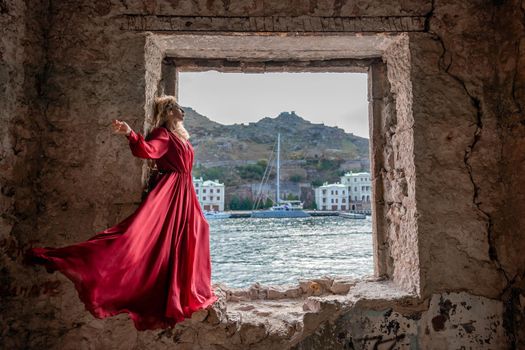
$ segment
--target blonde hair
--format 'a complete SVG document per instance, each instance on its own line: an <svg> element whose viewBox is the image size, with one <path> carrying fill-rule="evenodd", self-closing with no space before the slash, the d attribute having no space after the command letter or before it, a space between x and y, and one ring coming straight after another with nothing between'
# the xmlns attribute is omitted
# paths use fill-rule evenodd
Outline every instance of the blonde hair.
<svg viewBox="0 0 525 350"><path fill-rule="evenodd" d="M168 122L167 117L169 108L177 108L179 107L174 96L168 95L163 95L165 96L156 97L154 101L153 111L153 115L149 121L149 127L147 133L148 136L154 129L160 127L166 127L169 131L174 133L175 135L183 140L188 140L190 136L186 129L184 127L182 122ZM154 185L156 170L158 170L154 159L147 159L145 171L143 174L143 183L144 187L143 196L143 200L146 193L150 191Z"/></svg>
<svg viewBox="0 0 525 350"><path fill-rule="evenodd" d="M188 140L190 136L186 129L184 127L183 122L179 122L169 123L167 119L168 111L171 108L178 108L179 106L176 101L176 97L169 95L163 95L165 96L155 97L153 115L148 134L154 129L162 126L173 132L178 136L184 140Z"/></svg>

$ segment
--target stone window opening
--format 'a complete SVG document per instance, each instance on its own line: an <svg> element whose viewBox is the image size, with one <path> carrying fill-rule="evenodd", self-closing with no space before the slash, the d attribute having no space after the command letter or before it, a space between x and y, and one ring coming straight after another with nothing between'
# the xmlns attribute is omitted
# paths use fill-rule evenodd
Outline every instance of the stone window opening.
<svg viewBox="0 0 525 350"><path fill-rule="evenodd" d="M217 290L223 297L225 309L238 311L264 308L277 300L290 306L290 311L298 305L304 314L311 314L316 323L329 319L334 312L322 313L333 300L383 299L387 294L396 299L419 295L421 291L417 238L417 229L414 202L414 165L411 105L410 64L408 44L409 40L406 34L329 35L318 36L305 34L276 35L232 34L148 34L146 42L146 95L145 108L147 117L155 96L163 94L178 94L177 74L182 71L195 71L216 70L224 72L359 72L368 74L368 87L371 173L372 191L371 202L373 217L372 224L374 275L369 278L355 280L341 279L335 276L303 281L294 287L266 286L256 283L248 288L230 288L218 282ZM214 319L216 324L228 319L224 311L214 309L195 313L195 318ZM391 199L398 197L407 197L401 203ZM392 133L385 130L399 130ZM401 140L405 143L400 147Z"/></svg>
<svg viewBox="0 0 525 350"><path fill-rule="evenodd" d="M333 266L321 265L322 271L318 269L316 271L308 267L308 263L303 267L299 273L292 271L289 275L282 271L277 273L280 276L275 276L274 283L282 284L287 282L277 282L277 280L286 280L290 279L295 275L300 275L296 278L301 278L301 275L307 274L313 278L326 274L339 275L347 271L342 271L344 265L353 266L359 266L356 268L349 269L348 274L352 275L352 277L360 277L372 274L373 261L371 235L365 235L368 244L363 249L351 254L346 254L346 263L340 263ZM180 103L195 110L199 113L204 113L199 111L198 112L199 106L198 100L192 103L192 99L186 90L186 87L189 87L193 93L193 100L196 96L200 99L208 99L207 95L217 101L213 94L205 93L204 95L200 95L197 89L197 82L202 83L201 79L207 79L203 82L209 82L213 86L221 86L224 82L231 83L232 73L224 73L221 69L217 69L220 74L218 74L214 71L204 71L203 73L194 75L190 74L193 71L188 72L186 67L182 66L177 68L178 75L177 78L179 82L178 85L179 97L181 98ZM221 261L214 272L213 278L214 282L223 280L226 284L230 279L234 281L237 280L239 284L243 283L247 285L255 281L259 280L258 275L267 282L269 274L259 269L257 274L253 272L247 273L246 278L235 277L235 274L232 274L230 269L228 276L224 276L224 266L227 266L228 262L225 262L224 259L219 259L219 254L217 251L223 251L216 245L220 232L214 232L217 226L212 224L212 233L217 233L213 238L211 244L213 250L212 261ZM348 90L343 86L337 86L337 90L333 90L338 94L347 94L355 88L352 84L353 79L358 78L360 83L357 88L359 90L358 95L364 108L360 115L364 122L366 134L363 136L368 138L368 123L366 109L367 103L365 102L367 89L366 86L366 74L360 73L362 74L341 73L336 75L344 76ZM338 182L335 182L334 185L330 185L330 187L340 187L338 188L327 189L327 192L332 195L333 198L328 197L331 204L336 204L332 208L332 210L339 211L345 211L349 209L345 206L340 204L345 202L341 197L346 192L341 188L345 188ZM258 79L266 79L260 74L233 73L234 77L236 76L244 82L246 78L251 84L254 81L261 81ZM330 74L317 73L319 74L308 74L308 79L311 79L311 82L315 82L317 78L330 81ZM293 81L304 81L305 75L295 78L296 74L285 72L285 75L281 74L280 79L284 78ZM334 249L332 250L325 250L326 254L322 255L327 259L336 259L335 247L339 245L333 243ZM226 96L220 99L220 103L227 105L231 103L235 103L235 97L231 100ZM365 227L364 229L360 229L358 234L365 232L371 232L371 225L369 221L364 223ZM350 109L351 105L343 97L339 102L344 109ZM354 262L359 264L356 257L362 254L367 257L363 261L362 265L355 265ZM242 269L242 267L246 268L245 263L241 262L238 265L233 267L233 269ZM316 94L326 93L326 89L319 89L319 86L316 90ZM254 89L253 91L250 91L252 96L257 96L258 89ZM228 124L233 124L233 121L222 120L221 123ZM255 243L252 239L252 242L246 242L247 246L251 246ZM307 256L311 253L308 251L304 251L302 255ZM352 230L348 227L343 229L345 233ZM246 124L241 120L236 120L235 123ZM316 217L314 225L319 225L319 221ZM280 93L286 93L281 86ZM320 121L316 121L315 124L323 122L322 120ZM229 228L229 225L225 225L224 229ZM230 91L229 96L235 96ZM273 102L269 99L266 104ZM300 254L295 253L294 258ZM262 226L259 230L265 230ZM254 79L250 77L257 75ZM313 77L313 75L318 75L318 77ZM329 84L328 88L334 84ZM285 103L284 111L287 107ZM356 123L356 128L360 125ZM286 150L284 153L286 160ZM281 193L283 193L283 189L281 187ZM336 214L331 213L331 217ZM272 182L267 183L271 186ZM272 74L273 78L277 76ZM348 239L347 236L342 239ZM344 175L342 174L333 174L336 175ZM242 192L239 196L243 196ZM340 78L336 76L335 78ZM323 111L322 113L327 113Z"/></svg>

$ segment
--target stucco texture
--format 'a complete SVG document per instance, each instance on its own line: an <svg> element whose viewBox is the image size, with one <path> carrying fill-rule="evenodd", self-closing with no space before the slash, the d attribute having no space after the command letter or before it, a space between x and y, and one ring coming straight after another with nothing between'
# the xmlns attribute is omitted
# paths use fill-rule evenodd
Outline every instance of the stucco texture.
<svg viewBox="0 0 525 350"><path fill-rule="evenodd" d="M519 1L306 0L300 1L146 0L48 1L0 0L0 121L0 204L0 344L9 349L246 349L514 349L525 348L525 176L525 28L525 2ZM372 155L377 219L376 245L382 259L376 278L361 281L327 278L288 287L254 285L242 291L219 284L214 286L222 298L211 308L197 313L173 329L137 332L125 314L103 320L93 318L79 301L72 283L60 274L47 274L43 268L22 265L22 251L31 246L60 246L87 239L92 233L114 224L133 211L141 198L143 163L131 156L126 141L110 133L111 118L124 118L139 132L148 122L153 97L163 90L162 61L166 48L159 44L160 37L179 34L245 35L287 37L311 35L322 46L323 36L390 38L389 45L362 55L380 60L386 70L372 81L381 86L381 96L372 96L375 125Z"/></svg>

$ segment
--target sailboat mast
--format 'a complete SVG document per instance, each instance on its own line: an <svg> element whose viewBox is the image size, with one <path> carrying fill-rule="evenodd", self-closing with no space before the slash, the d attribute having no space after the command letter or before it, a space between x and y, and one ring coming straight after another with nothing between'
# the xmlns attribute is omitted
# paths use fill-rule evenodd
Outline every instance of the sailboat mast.
<svg viewBox="0 0 525 350"><path fill-rule="evenodd" d="M280 133L278 133L277 148L277 161L276 172L277 170L276 179L276 202L278 206L280 202Z"/></svg>

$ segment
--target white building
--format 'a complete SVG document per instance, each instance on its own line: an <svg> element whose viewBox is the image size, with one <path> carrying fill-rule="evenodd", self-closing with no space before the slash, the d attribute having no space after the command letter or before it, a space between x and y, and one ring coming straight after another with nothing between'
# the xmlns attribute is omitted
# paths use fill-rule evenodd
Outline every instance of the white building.
<svg viewBox="0 0 525 350"><path fill-rule="evenodd" d="M224 199L225 201L224 185L217 180L212 181L210 180L203 181L202 177L200 178L193 178L194 187L200 204L202 209L206 211L224 211Z"/></svg>
<svg viewBox="0 0 525 350"><path fill-rule="evenodd" d="M315 189L315 199L316 205L318 210L328 210L341 211L348 210L348 193L347 186L339 183L333 184L326 183L321 186Z"/></svg>
<svg viewBox="0 0 525 350"><path fill-rule="evenodd" d="M352 210L370 210L371 206L370 204L372 195L372 189L371 182L370 173L366 172L362 172L356 173L349 172L344 174L341 178L341 183L345 185L348 191L349 209Z"/></svg>

